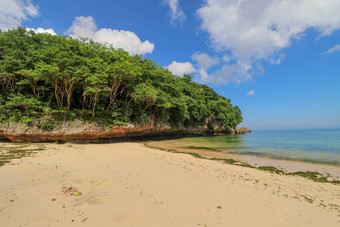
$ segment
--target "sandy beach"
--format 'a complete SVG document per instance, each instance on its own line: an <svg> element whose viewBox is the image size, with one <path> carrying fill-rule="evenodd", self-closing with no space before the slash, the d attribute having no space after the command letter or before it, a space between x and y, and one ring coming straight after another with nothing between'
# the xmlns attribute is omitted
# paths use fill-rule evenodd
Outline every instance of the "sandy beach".
<svg viewBox="0 0 340 227"><path fill-rule="evenodd" d="M36 152L33 156L14 160L0 167L0 226L10 227L27 226L223 226L340 226L340 186L329 183L319 183L301 177L274 174L254 169L222 163L216 161L201 159L185 154L172 153L146 147L141 143L116 143L114 144L90 144L86 145L64 144L42 144L46 148ZM1 146L17 146L12 144L0 143Z"/></svg>

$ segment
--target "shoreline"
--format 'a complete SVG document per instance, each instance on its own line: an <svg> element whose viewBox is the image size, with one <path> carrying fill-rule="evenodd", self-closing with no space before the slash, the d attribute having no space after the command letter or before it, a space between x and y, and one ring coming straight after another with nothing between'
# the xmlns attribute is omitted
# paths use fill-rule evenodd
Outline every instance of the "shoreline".
<svg viewBox="0 0 340 227"><path fill-rule="evenodd" d="M274 167L280 170L286 171L290 173L299 172L319 172L321 175L326 176L330 174L333 178L340 179L340 166L330 165L317 163L313 163L305 162L297 160L287 160L262 157L247 155L241 155L218 151L201 148L201 149L185 147L171 142L172 141L149 141L143 143L148 147L158 149L171 151L175 151L176 153L195 154L208 159L229 159L241 162L256 167L263 166L267 166Z"/></svg>
<svg viewBox="0 0 340 227"><path fill-rule="evenodd" d="M195 158L189 155L167 152L146 147L141 143L131 143L126 142L110 144L26 144L24 149L39 149L32 156L14 160L0 168L0 182L7 182L0 185L0 222L8 227L25 226L130 226L239 226L337 226L340 222L340 186L333 184L316 182L296 176L277 174L246 167L226 164L211 160ZM7 146L14 149L23 144L1 143L2 147Z"/></svg>

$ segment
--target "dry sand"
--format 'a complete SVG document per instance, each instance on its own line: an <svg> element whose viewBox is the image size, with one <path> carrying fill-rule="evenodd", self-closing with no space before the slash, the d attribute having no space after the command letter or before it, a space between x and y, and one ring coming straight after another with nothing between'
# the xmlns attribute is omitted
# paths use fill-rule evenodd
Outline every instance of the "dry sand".
<svg viewBox="0 0 340 227"><path fill-rule="evenodd" d="M139 143L119 143L115 144L89 145L69 145L45 144L46 150L40 151L33 156L15 160L10 164L0 167L0 226L8 227L29 226L153 226L159 227L168 226L340 226L340 186L327 183L318 183L301 177L280 175L249 168L220 163L215 161L200 159L184 154L177 154L148 148ZM76 187L83 195L77 196L62 193L63 187Z"/></svg>

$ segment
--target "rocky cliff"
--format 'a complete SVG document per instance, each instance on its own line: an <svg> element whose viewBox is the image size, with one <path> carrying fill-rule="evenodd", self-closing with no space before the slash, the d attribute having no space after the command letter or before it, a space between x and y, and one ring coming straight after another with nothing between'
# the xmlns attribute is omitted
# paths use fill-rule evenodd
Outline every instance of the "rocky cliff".
<svg viewBox="0 0 340 227"><path fill-rule="evenodd" d="M141 126L135 126L131 124L124 126L115 127L108 129L104 129L96 124L79 121L72 122L65 122L50 131L44 130L34 126L29 126L19 123L0 124L0 141L25 142L51 142L55 141L62 142L87 143L107 142L144 139L153 138L189 136L219 135L228 134L240 134L249 133L251 130L244 128L237 128L230 130L222 130L218 129L212 130L207 128L205 129L196 129L192 128L184 129L176 129L168 126L156 127L152 127L147 125Z"/></svg>

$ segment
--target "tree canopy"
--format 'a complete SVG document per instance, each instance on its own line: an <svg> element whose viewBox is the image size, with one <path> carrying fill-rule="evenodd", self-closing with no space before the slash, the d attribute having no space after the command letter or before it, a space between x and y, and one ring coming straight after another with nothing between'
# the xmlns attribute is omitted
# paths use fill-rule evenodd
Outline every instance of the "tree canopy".
<svg viewBox="0 0 340 227"><path fill-rule="evenodd" d="M169 125L173 127L195 127L200 128L209 126L209 121L226 129L236 127L242 120L242 115L239 107L231 105L230 100L219 95L207 86L195 83L192 76L186 74L182 77L174 76L167 70L148 59L144 59L138 55L131 56L122 49L118 49L86 39L73 39L67 36L44 34L37 34L24 28L19 28L0 33L0 124L12 121L28 124L37 124L40 128L51 129L61 121L77 119L88 121L96 121L112 126L129 123L140 124L152 123L156 125Z"/></svg>

